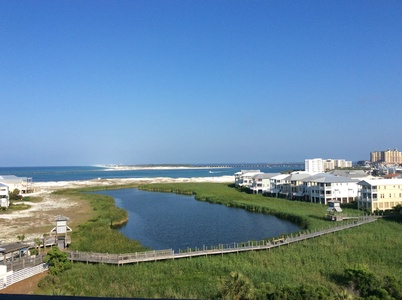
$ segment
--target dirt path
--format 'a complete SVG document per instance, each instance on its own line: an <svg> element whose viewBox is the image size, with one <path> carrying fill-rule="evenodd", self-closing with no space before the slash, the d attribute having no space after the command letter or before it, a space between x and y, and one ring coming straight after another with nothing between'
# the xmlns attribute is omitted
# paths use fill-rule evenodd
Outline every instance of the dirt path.
<svg viewBox="0 0 402 300"><path fill-rule="evenodd" d="M37 288L39 281L47 275L47 272L42 272L44 273L41 273L21 281L12 285L11 285L4 289L0 289L0 294L34 294Z"/></svg>

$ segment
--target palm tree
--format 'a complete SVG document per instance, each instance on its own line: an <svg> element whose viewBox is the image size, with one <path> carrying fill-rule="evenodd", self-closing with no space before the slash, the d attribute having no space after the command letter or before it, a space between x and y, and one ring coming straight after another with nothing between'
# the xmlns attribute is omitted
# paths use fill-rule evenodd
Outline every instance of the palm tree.
<svg viewBox="0 0 402 300"><path fill-rule="evenodd" d="M40 247L42 243L40 239L41 238L34 238L34 241L38 249L38 254L40 254Z"/></svg>
<svg viewBox="0 0 402 300"><path fill-rule="evenodd" d="M240 300L253 299L255 290L253 285L251 281L247 277L240 273L236 272L231 272L230 275L223 280L221 288L221 294L223 299L232 300Z"/></svg>
<svg viewBox="0 0 402 300"><path fill-rule="evenodd" d="M25 235L23 234L17 236L18 240L20 240L20 241L22 244L25 238Z"/></svg>

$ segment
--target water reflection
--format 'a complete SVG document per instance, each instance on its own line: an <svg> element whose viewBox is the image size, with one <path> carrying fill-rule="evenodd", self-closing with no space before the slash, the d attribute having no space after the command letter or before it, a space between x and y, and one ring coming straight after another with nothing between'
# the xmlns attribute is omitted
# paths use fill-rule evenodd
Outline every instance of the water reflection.
<svg viewBox="0 0 402 300"><path fill-rule="evenodd" d="M269 215L249 212L242 209L227 207L223 205L212 204L195 200L193 196L187 196L168 193L147 192L136 189L124 189L120 190L102 191L98 193L115 197L116 205L128 211L129 221L118 230L131 239L139 240L142 245L156 250L167 249L173 249L177 251L184 249L223 244L229 244L254 240L259 240L298 231L300 227L296 225Z"/></svg>

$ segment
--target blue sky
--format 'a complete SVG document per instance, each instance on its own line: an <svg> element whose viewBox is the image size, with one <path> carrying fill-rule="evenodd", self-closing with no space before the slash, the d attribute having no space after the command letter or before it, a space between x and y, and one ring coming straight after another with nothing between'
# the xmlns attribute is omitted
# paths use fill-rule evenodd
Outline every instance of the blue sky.
<svg viewBox="0 0 402 300"><path fill-rule="evenodd" d="M303 161L307 158L343 158L349 160L369 159L369 151L402 148L402 1L252 1L153 0L85 1L18 1L0 0L0 93L2 117L0 166L83 165L106 163L139 164Z"/></svg>

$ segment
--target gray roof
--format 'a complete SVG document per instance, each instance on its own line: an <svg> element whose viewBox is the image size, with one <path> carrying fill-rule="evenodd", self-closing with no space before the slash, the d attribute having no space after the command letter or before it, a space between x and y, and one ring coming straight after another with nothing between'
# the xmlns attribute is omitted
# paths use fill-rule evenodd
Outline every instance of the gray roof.
<svg viewBox="0 0 402 300"><path fill-rule="evenodd" d="M342 170L336 169L331 171L330 171L327 173L332 174L337 176L341 176L351 178L362 178L371 176L365 171L363 170Z"/></svg>
<svg viewBox="0 0 402 300"><path fill-rule="evenodd" d="M293 181L301 181L306 178L311 177L311 174L306 172L302 173L298 173L298 172L296 173L291 173L289 178L288 179L288 180Z"/></svg>
<svg viewBox="0 0 402 300"><path fill-rule="evenodd" d="M338 212L342 212L342 209L339 207L330 207L326 210L329 212L335 211Z"/></svg>
<svg viewBox="0 0 402 300"><path fill-rule="evenodd" d="M261 179L269 179L275 176L281 174L279 173L260 173L255 175L251 178L258 179L256 178Z"/></svg>
<svg viewBox="0 0 402 300"><path fill-rule="evenodd" d="M325 173L319 173L312 176L306 178L300 181L309 182L328 183L346 183L350 182L350 183L354 182L355 183L359 182L359 180L357 180L341 176L336 176L331 174Z"/></svg>
<svg viewBox="0 0 402 300"><path fill-rule="evenodd" d="M29 245L28 244L18 243L12 243L10 244L6 244L0 245L0 253L5 254L10 253L24 249L29 247Z"/></svg>

